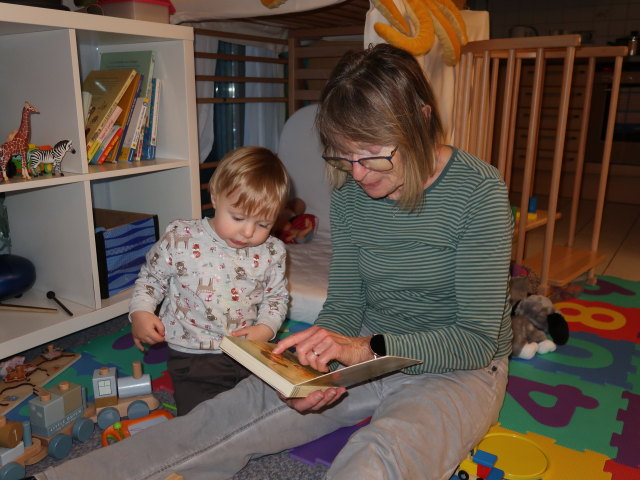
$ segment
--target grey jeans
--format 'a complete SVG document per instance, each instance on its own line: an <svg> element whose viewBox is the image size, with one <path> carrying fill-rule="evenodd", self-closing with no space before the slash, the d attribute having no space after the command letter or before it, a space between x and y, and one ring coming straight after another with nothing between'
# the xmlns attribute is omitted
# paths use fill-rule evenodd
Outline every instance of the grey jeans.
<svg viewBox="0 0 640 480"><path fill-rule="evenodd" d="M318 438L343 426L351 426L371 416L371 422L354 434L334 461L327 474L328 479L448 479L461 459L474 447L497 420L506 389L508 362L505 357L482 369L441 374L406 375L398 373L349 389L348 395L337 404L321 413L300 414L283 403L271 388L253 375L242 381L235 388L201 404L188 414L148 429L126 440L48 469L35 477L41 480L110 480L114 479L141 480L163 480L172 473L182 474L186 480L229 479L251 459L292 448Z"/></svg>

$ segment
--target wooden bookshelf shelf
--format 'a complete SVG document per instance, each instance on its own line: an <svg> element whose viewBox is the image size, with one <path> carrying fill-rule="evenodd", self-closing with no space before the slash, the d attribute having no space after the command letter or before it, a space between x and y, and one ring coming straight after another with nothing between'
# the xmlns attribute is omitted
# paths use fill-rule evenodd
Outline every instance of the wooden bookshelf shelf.
<svg viewBox="0 0 640 480"><path fill-rule="evenodd" d="M531 220L527 219L525 231L527 232L543 226L547 225L548 221L548 212L545 210L538 210L536 218ZM515 223L514 233L514 237L517 236L519 227L519 216ZM561 218L562 214L557 211L555 217L556 221Z"/></svg>
<svg viewBox="0 0 640 480"><path fill-rule="evenodd" d="M605 255L593 251L568 247L557 245L553 245L551 252L551 259L550 263L548 284L552 286L556 286L560 287L565 286L586 272L594 268L605 259ZM541 271L542 261L542 252L524 260L523 264L537 272Z"/></svg>
<svg viewBox="0 0 640 480"><path fill-rule="evenodd" d="M56 307L44 294L50 290L74 313L41 313L2 310L0 329L0 360L118 316L127 312L131 288L107 299L101 298L92 210L98 208L156 214L161 232L174 219L200 217L199 176L193 42L193 28L187 27L4 3L0 3L0 65L9 75L0 75L0 137L4 137L19 125L22 106L27 100L41 112L31 119L31 143L44 146L66 138L72 142L75 153L68 152L62 164L63 176L44 175L25 181L19 175L0 183L0 194L4 194L9 220L11 253L29 259L36 267L36 284L20 298L5 301L17 305ZM164 88L159 111L160 116L156 160L89 166L87 160L81 86L90 71L99 68L102 53L151 50L156 54L155 76L163 81Z"/></svg>

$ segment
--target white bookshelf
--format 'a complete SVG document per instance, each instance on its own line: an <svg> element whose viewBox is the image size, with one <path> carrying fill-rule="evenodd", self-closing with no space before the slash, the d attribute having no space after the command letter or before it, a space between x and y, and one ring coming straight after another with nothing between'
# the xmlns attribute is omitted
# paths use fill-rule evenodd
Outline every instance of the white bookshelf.
<svg viewBox="0 0 640 480"><path fill-rule="evenodd" d="M0 185L8 212L13 253L30 259L36 267L36 284L21 297L3 302L35 306L57 307L45 296L50 289L75 314L71 316L61 310L56 314L1 310L0 315L0 360L126 313L131 292L125 291L107 299L100 298L92 207L158 214L161 233L169 222L177 218L198 218L200 213L195 87L192 28L179 26L0 3L0 143L19 125L24 101L32 103L41 113L31 115L31 144L44 145L67 139L73 142L76 154L67 153L62 165L64 177L45 175L25 181L18 175ZM149 49L156 51L155 76L164 79L156 160L93 166L87 164L80 85L90 70L98 68L100 52Z"/></svg>

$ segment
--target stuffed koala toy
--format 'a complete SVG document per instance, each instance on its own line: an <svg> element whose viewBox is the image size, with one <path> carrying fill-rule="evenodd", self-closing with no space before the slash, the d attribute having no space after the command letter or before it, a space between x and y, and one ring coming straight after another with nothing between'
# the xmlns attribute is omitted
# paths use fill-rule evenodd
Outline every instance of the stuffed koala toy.
<svg viewBox="0 0 640 480"><path fill-rule="evenodd" d="M563 345L568 342L569 332L567 323L563 316L554 307L550 299L541 295L527 295L518 284L518 279L513 279L512 284L512 327L513 331L512 356L516 358L531 359L537 353L542 354L555 351L557 345ZM550 334L552 340L548 339L546 333Z"/></svg>

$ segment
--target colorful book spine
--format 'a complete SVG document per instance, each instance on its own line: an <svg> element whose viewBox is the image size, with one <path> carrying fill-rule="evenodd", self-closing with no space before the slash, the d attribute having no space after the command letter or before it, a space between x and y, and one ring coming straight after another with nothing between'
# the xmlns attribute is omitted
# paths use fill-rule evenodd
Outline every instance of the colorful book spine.
<svg viewBox="0 0 640 480"><path fill-rule="evenodd" d="M155 159L155 150L157 139L157 133L158 117L160 97L160 79L154 78L152 81L152 96L149 111L149 122L144 131L142 157L142 159Z"/></svg>
<svg viewBox="0 0 640 480"><path fill-rule="evenodd" d="M102 147L107 136L112 133L111 130L123 109L117 105L116 106L108 119L100 133L92 144L90 148L88 148L87 156L90 164L95 164L97 160L96 154Z"/></svg>
<svg viewBox="0 0 640 480"><path fill-rule="evenodd" d="M118 142L121 137L124 128L117 125L115 125L116 130L114 134L105 147L103 151L98 160L98 164L103 164L106 160L113 149Z"/></svg>
<svg viewBox="0 0 640 480"><path fill-rule="evenodd" d="M148 108L148 99L143 97L138 97L136 100L130 124L123 142L122 150L118 160L131 162L135 159L135 150L139 140L139 135L144 123L146 109Z"/></svg>
<svg viewBox="0 0 640 480"><path fill-rule="evenodd" d="M160 105L161 94L162 88L162 80L158 78L154 79L155 83L155 99L154 112L152 121L151 132L151 158L154 159L156 158L156 151L157 141L158 125Z"/></svg>
<svg viewBox="0 0 640 480"><path fill-rule="evenodd" d="M123 147L123 143L127 133L130 124L134 109L135 102L140 94L142 83L142 76L138 73L132 83L134 83L134 89L133 94L130 99L130 103L127 108L126 117L123 123L123 132L119 140L106 161L113 163L117 163L119 159Z"/></svg>

